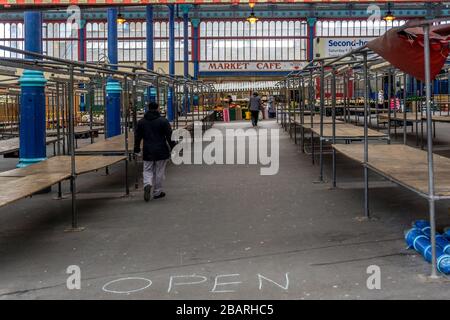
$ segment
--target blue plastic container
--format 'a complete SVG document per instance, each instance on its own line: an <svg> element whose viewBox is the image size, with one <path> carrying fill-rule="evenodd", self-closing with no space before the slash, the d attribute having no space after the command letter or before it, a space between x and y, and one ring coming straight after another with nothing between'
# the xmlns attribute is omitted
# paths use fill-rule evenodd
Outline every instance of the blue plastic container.
<svg viewBox="0 0 450 320"><path fill-rule="evenodd" d="M426 227L430 227L430 224L428 220L417 220L413 222L412 226L415 228L422 229Z"/></svg>
<svg viewBox="0 0 450 320"><path fill-rule="evenodd" d="M450 241L450 228L446 228L444 231L443 235L446 239Z"/></svg>
<svg viewBox="0 0 450 320"><path fill-rule="evenodd" d="M446 238L448 236L450 237L450 230L447 230L448 234L446 235L442 235L438 233L436 233L436 245L440 247L446 254L450 254L450 238ZM431 228L429 222L426 220L417 220L413 222L413 227L417 229L420 229L423 234L427 237L430 238L431 234Z"/></svg>
<svg viewBox="0 0 450 320"><path fill-rule="evenodd" d="M413 228L406 232L405 237L406 242L409 248L414 248L418 252L424 257L426 261L431 262L432 256L432 249L430 239L417 228ZM437 245L436 248L437 266L437 270L445 274L450 274L450 255L445 253L441 247Z"/></svg>

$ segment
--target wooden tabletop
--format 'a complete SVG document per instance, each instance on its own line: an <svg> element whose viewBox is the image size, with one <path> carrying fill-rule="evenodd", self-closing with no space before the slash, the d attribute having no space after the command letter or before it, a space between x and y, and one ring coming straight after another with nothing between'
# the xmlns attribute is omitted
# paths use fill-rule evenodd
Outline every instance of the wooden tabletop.
<svg viewBox="0 0 450 320"><path fill-rule="evenodd" d="M313 121L312 123L315 125L320 125L321 121L320 116L316 115L317 116L313 116ZM334 122L333 121L332 117L323 117L323 123L326 124L331 124ZM304 116L304 119L303 124L305 125L309 125L311 124L311 116ZM300 117L300 115L295 115L295 117L292 117L294 122L299 125L301 124ZM336 124L343 124L344 122L336 118L335 121Z"/></svg>
<svg viewBox="0 0 450 320"><path fill-rule="evenodd" d="M353 138L360 139L364 138L364 127L352 125L347 123L343 123L336 126L335 134L336 138ZM323 133L322 137L328 138L332 138L333 134L332 129L332 124L323 124ZM368 129L368 137L373 138L380 138L387 137L387 134L372 129ZM302 127L312 130L315 134L320 135L320 125L315 125L311 128L311 124L307 124Z"/></svg>
<svg viewBox="0 0 450 320"><path fill-rule="evenodd" d="M80 148L76 149L76 153L80 154L83 153L125 153L125 134L120 135L116 136L106 139L101 139L96 142L92 144L89 144ZM128 134L128 151L133 150L134 144L134 135L131 131Z"/></svg>
<svg viewBox="0 0 450 320"><path fill-rule="evenodd" d="M71 176L71 158L68 156L56 156L44 161L21 168L11 170L0 173L0 207L34 194L68 178ZM82 174L101 169L121 161L125 160L125 156L76 156L76 170L77 174Z"/></svg>
<svg viewBox="0 0 450 320"><path fill-rule="evenodd" d="M424 194L428 194L428 171L427 152L416 148L400 144L369 144L368 165L370 168L379 172L398 183L420 192ZM433 153L434 165L435 189L436 195L450 197L450 159ZM350 158L361 163L363 162L363 144L334 144L333 148Z"/></svg>
<svg viewBox="0 0 450 320"><path fill-rule="evenodd" d="M419 113L417 115L417 120L416 117L416 113L411 112L407 112L406 115L406 120L410 122L421 122L422 120L426 120L426 116ZM450 122L450 115L432 115L432 121L437 122ZM391 120L402 121L404 120L404 113L399 112L398 111L394 117L394 112L391 112ZM388 114L380 114L379 118L384 120L388 120L389 116Z"/></svg>
<svg viewBox="0 0 450 320"><path fill-rule="evenodd" d="M18 151L20 147L20 141L19 137L15 137L15 138L6 139L4 140L0 140L0 155L8 153L10 153ZM57 138L55 137L47 137L46 140L46 145L57 142Z"/></svg>
<svg viewBox="0 0 450 320"><path fill-rule="evenodd" d="M38 173L43 173L47 174L58 173L71 174L71 157L66 155L61 156L56 156L40 162L21 168L12 169L8 171L0 172L0 177L21 177L31 175ZM125 159L125 156L107 156L91 155L87 156L76 156L75 159L76 174L82 174L97 170L114 164Z"/></svg>
<svg viewBox="0 0 450 320"><path fill-rule="evenodd" d="M89 126L78 126L74 127L74 133L77 134L85 134L91 132L99 131L103 129L103 126L93 126L91 130ZM46 132L48 136L53 136L57 135L57 129L48 129ZM68 133L69 129L70 128L65 128L65 132ZM60 132L61 135L63 133L63 129L61 127Z"/></svg>
<svg viewBox="0 0 450 320"><path fill-rule="evenodd" d="M437 122L450 122L450 115L432 115L432 121ZM426 117L423 118L426 119Z"/></svg>
<svg viewBox="0 0 450 320"><path fill-rule="evenodd" d="M420 122L422 118L420 114L417 114L417 118L416 120L416 115L415 113L407 112L406 115L406 121L413 122ZM402 121L404 120L404 113L396 112L395 117L393 112L391 112L390 116L391 120ZM379 118L383 120L388 120L389 118L389 114L381 114L380 113Z"/></svg>

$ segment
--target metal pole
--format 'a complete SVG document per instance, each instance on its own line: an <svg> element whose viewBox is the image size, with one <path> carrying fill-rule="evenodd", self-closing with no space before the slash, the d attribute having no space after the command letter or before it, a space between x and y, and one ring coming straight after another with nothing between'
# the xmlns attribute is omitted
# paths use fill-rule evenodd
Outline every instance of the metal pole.
<svg viewBox="0 0 450 320"><path fill-rule="evenodd" d="M56 110L56 114L57 120L56 118L57 124L56 122L57 128L56 127L57 134L57 154L60 155L61 153L60 138L61 140L60 119L60 107L59 100L60 98L59 83L56 83L56 99L57 103Z"/></svg>
<svg viewBox="0 0 450 320"><path fill-rule="evenodd" d="M313 166L315 163L315 156L314 139L314 135L312 129L314 126L313 118L315 110L315 95L313 83L313 72L314 71L310 70L309 91L309 95L310 115L311 124L310 122L311 129L310 132L311 149L312 161Z"/></svg>
<svg viewBox="0 0 450 320"><path fill-rule="evenodd" d="M61 88L61 93L62 101L61 105L62 117L62 131L63 140L62 138L63 144L63 154L66 154L66 143L67 145L66 136L66 117L67 119L66 110L66 99L64 98L66 95L66 89L65 85L62 85Z"/></svg>
<svg viewBox="0 0 450 320"><path fill-rule="evenodd" d="M395 140L397 137L397 126L398 122L397 115L396 109L397 111L397 104L396 106L397 99L395 90L394 89L393 96L393 104L394 108L393 112L394 118L394 134ZM395 70L393 70L392 73L393 85L395 89L397 85L396 76Z"/></svg>
<svg viewBox="0 0 450 320"><path fill-rule="evenodd" d="M305 78L301 77L301 89L300 87L301 93L301 99L302 103L301 110L301 117L300 121L301 125L301 150L303 154L304 152L304 110L306 106L305 103L305 88L304 79Z"/></svg>
<svg viewBox="0 0 450 320"><path fill-rule="evenodd" d="M367 168L368 162L368 109L369 103L368 105L369 81L368 74L367 57L367 53L365 52L363 53L364 73L364 207L365 217L369 219L370 218L369 205L369 187L368 166Z"/></svg>
<svg viewBox="0 0 450 320"><path fill-rule="evenodd" d="M406 114L407 116L407 110L406 106L407 98L407 89L406 91L407 85L407 75L405 72L403 75L404 90L403 91L403 142L406 146L407 142L407 120Z"/></svg>
<svg viewBox="0 0 450 320"><path fill-rule="evenodd" d="M387 94L388 101L387 106L388 104L388 137L390 140L391 130L391 102L392 88L391 90L392 84L392 72L390 68L388 71L388 96Z"/></svg>
<svg viewBox="0 0 450 320"><path fill-rule="evenodd" d="M429 29L429 25L423 26L424 34L425 77L426 95L426 99L427 143L428 176L428 189L429 209L431 233L430 235L432 250L432 257L431 261L432 267L431 274L431 278L437 278L436 269L436 234L435 217L434 172L433 154L432 121L431 104L430 106L431 95L430 84L431 80L430 71L430 52Z"/></svg>
<svg viewBox="0 0 450 320"><path fill-rule="evenodd" d="M93 126L93 108L95 101L95 88L93 83L92 82L88 84L88 92L89 108L89 112L90 122L89 124L90 128L90 132L91 144L94 143Z"/></svg>
<svg viewBox="0 0 450 320"><path fill-rule="evenodd" d="M323 183L323 129L323 125L324 109L325 103L324 99L325 97L324 86L325 82L324 75L324 65L322 61L320 71L320 127L319 146L320 150L319 159L320 168L319 181Z"/></svg>
<svg viewBox="0 0 450 320"><path fill-rule="evenodd" d="M419 104L416 98L415 100L415 120L416 120L415 124L416 142L416 146L419 146L419 129L418 118ZM414 95L412 96L416 97L417 91L416 89L415 91L416 84L417 82L415 78L413 78ZM422 124L422 119L421 122Z"/></svg>
<svg viewBox="0 0 450 320"><path fill-rule="evenodd" d="M125 75L124 81L123 102L122 104L123 108L123 115L125 126L124 130L125 146L125 192L128 197L129 193L128 174L129 160L129 156L128 135L128 118L129 100L128 79Z"/></svg>
<svg viewBox="0 0 450 320"><path fill-rule="evenodd" d="M57 81L56 86L56 102L57 100L56 110L57 116L56 114L57 120L56 118L57 124L57 129L56 127L57 133L57 155L60 156L61 154L61 148L60 141L61 137L60 126L61 126L60 121L60 102L59 104L60 98L59 84ZM57 198L60 199L62 198L62 187L61 182L58 182L58 194Z"/></svg>
<svg viewBox="0 0 450 320"><path fill-rule="evenodd" d="M332 98L331 96L332 118L332 140L333 146L336 142L336 70L334 67L332 70L331 86L331 90ZM336 186L336 151L333 147L332 150L332 187L335 188Z"/></svg>
<svg viewBox="0 0 450 320"><path fill-rule="evenodd" d="M73 65L70 68L70 79L68 91L68 104L69 126L69 140L70 138L69 150L71 161L71 175L70 179L71 183L72 212L72 229L75 230L78 228L77 214L76 205L76 174L75 151L75 147L74 124L74 89L73 91L74 83Z"/></svg>
<svg viewBox="0 0 450 320"><path fill-rule="evenodd" d="M376 86L375 90L376 94L375 99L375 103L376 111L375 109L376 115L376 120L377 130L379 130L379 95L378 97L379 92L378 77L378 73L375 72L375 86Z"/></svg>
<svg viewBox="0 0 450 320"><path fill-rule="evenodd" d="M343 75L343 118L344 122L347 122L349 112L348 107L348 87L347 72L345 71Z"/></svg>

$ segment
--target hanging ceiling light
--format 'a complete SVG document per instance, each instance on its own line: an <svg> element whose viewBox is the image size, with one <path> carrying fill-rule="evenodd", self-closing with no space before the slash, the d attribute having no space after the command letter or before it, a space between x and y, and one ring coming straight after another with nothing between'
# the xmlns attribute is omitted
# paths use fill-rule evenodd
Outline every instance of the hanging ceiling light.
<svg viewBox="0 0 450 320"><path fill-rule="evenodd" d="M395 20L397 18L394 15L391 11L391 3L388 3L388 12L387 10L386 14L383 19L386 21L390 22Z"/></svg>
<svg viewBox="0 0 450 320"><path fill-rule="evenodd" d="M117 18L117 23L120 25L124 24L126 21L125 17L124 17L120 11L120 8L119 11Z"/></svg>
<svg viewBox="0 0 450 320"><path fill-rule="evenodd" d="M255 4L254 2L250 2L249 5L251 9L252 9L250 14L246 19L250 24L254 24L260 19L256 17L254 12L254 8Z"/></svg>

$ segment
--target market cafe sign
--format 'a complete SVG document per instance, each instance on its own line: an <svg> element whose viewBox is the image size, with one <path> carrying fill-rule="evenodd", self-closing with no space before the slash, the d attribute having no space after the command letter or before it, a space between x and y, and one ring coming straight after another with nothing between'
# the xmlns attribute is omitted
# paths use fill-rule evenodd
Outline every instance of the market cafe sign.
<svg viewBox="0 0 450 320"><path fill-rule="evenodd" d="M316 38L316 45L315 47L316 57L322 57L339 56L347 53L355 49L365 45L374 38L350 38Z"/></svg>
<svg viewBox="0 0 450 320"><path fill-rule="evenodd" d="M204 62L199 64L200 72L247 72L278 71L288 71L299 70L306 65L304 62Z"/></svg>

